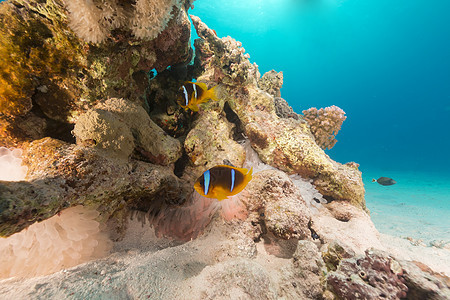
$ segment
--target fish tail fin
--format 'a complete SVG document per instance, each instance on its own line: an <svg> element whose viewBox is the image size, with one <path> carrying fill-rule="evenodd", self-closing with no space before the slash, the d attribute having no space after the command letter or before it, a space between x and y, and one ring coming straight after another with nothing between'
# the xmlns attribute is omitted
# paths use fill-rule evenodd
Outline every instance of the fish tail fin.
<svg viewBox="0 0 450 300"><path fill-rule="evenodd" d="M253 167L251 167L250 172L249 170L245 175L244 182L246 186L252 179ZM245 170L247 171L248 170L244 169Z"/></svg>
<svg viewBox="0 0 450 300"><path fill-rule="evenodd" d="M372 179L372 182L376 182L376 179Z"/></svg>
<svg viewBox="0 0 450 300"><path fill-rule="evenodd" d="M206 91L206 95L205 97L206 99L210 99L215 101L219 101L218 97L216 95L216 90L215 90L217 86L215 86L210 89Z"/></svg>
<svg viewBox="0 0 450 300"><path fill-rule="evenodd" d="M200 111L199 110L199 108L197 104L193 104L188 107L193 111L196 112Z"/></svg>

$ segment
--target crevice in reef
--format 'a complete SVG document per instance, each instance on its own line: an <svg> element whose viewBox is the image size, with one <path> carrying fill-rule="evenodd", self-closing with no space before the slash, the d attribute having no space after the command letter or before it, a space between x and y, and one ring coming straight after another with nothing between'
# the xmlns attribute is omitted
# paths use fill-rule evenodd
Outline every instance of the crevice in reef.
<svg viewBox="0 0 450 300"><path fill-rule="evenodd" d="M159 73L149 81L149 85L145 93L145 106L151 119L169 135L175 138L181 137L187 134L191 128L191 123L193 122L194 116L178 105L177 99L180 86L186 81L193 80L189 73L193 73L188 70L186 63L171 66Z"/></svg>
<svg viewBox="0 0 450 300"><path fill-rule="evenodd" d="M36 115L36 116L45 120L44 136L53 138L61 140L65 142L73 144L76 142L75 138L72 134L72 130L74 129L74 124L54 120L48 117L42 110L39 105L35 100L33 95L32 100L32 108L30 112Z"/></svg>
<svg viewBox="0 0 450 300"><path fill-rule="evenodd" d="M323 198L328 202L326 203L330 203L334 201L335 199L331 196L327 195L323 195Z"/></svg>
<svg viewBox="0 0 450 300"><path fill-rule="evenodd" d="M313 226L311 219L308 223L308 229L309 229L311 233L311 237L313 240L320 239L320 237L317 233L312 227L312 224Z"/></svg>
<svg viewBox="0 0 450 300"><path fill-rule="evenodd" d="M263 210L259 210L259 215L258 222L253 221L252 224L254 226L259 226L261 234L252 240L257 243L263 240L264 246L266 252L277 257L289 259L292 258L297 248L298 240L297 238L287 239L282 239L277 237L271 232L267 228L265 220L265 214Z"/></svg>
<svg viewBox="0 0 450 300"><path fill-rule="evenodd" d="M227 101L224 105L223 110L225 112L226 118L229 122L234 124L235 125L232 131L232 137L234 141L241 142L245 139L243 133L244 133L243 129L242 124L238 116L232 109Z"/></svg>
<svg viewBox="0 0 450 300"><path fill-rule="evenodd" d="M189 158L184 149L184 147L182 148L183 152L181 157L175 162L174 167L174 174L179 178L181 178L187 165L189 164Z"/></svg>

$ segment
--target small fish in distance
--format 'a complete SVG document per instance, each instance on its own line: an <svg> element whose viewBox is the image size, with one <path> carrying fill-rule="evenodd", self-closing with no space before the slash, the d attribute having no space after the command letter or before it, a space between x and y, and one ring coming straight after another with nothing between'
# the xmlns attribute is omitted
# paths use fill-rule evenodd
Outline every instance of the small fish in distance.
<svg viewBox="0 0 450 300"><path fill-rule="evenodd" d="M180 88L177 100L180 106L186 110L190 109L196 113L199 109L198 105L204 103L208 102L209 98L213 100L218 101L215 92L215 87L208 89L205 83L184 82L186 83Z"/></svg>
<svg viewBox="0 0 450 300"><path fill-rule="evenodd" d="M238 168L226 165L218 165L204 172L196 181L193 188L201 195L208 198L214 198L220 201L226 199L230 196L236 195L244 189L252 178L252 169L248 170L244 168Z"/></svg>
<svg viewBox="0 0 450 300"><path fill-rule="evenodd" d="M376 182L380 184L381 185L387 186L396 184L396 181L390 178L386 177L381 177L377 179L372 179L372 182Z"/></svg>

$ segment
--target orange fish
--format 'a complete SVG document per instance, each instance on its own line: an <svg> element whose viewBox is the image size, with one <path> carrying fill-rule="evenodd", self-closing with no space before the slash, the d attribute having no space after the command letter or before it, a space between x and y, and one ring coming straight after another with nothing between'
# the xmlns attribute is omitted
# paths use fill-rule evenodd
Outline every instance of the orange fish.
<svg viewBox="0 0 450 300"><path fill-rule="evenodd" d="M206 103L210 99L217 101L219 101L215 94L215 87L208 89L205 83L186 82L180 89L180 92L178 98L178 104L186 110L190 109L193 111L197 112L199 109L198 105L202 103Z"/></svg>
<svg viewBox="0 0 450 300"><path fill-rule="evenodd" d="M237 194L243 190L252 178L252 169L248 170L244 168L238 168L226 165L218 165L204 172L196 181L194 185L195 190L201 195L208 198L214 198L220 201Z"/></svg>

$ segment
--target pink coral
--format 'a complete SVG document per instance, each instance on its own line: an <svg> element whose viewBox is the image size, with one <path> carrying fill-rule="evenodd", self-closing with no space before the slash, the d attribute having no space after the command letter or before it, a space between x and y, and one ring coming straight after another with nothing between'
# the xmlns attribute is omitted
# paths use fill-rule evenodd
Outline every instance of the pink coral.
<svg viewBox="0 0 450 300"><path fill-rule="evenodd" d="M342 109L334 105L329 107L318 109L314 107L303 111L304 117L310 127L311 131L314 136L316 143L323 149L331 149L335 145L337 141L335 138L341 127L343 123L346 118L345 113Z"/></svg>

